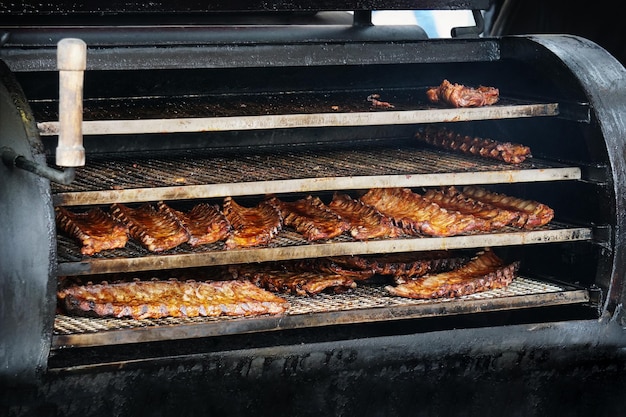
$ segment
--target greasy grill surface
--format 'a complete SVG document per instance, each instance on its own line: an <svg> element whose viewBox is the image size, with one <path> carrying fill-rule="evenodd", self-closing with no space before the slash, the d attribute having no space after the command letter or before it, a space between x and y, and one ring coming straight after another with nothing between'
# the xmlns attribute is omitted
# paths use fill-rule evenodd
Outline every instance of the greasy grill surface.
<svg viewBox="0 0 626 417"><path fill-rule="evenodd" d="M230 317L210 318L170 318L137 320L133 319L91 318L60 315L56 315L54 327L55 344L107 343L106 331L129 330L128 337L133 338L132 330L168 326L183 326L190 329L197 336L198 328L189 325L205 325L200 332L206 335L218 334L222 330L221 323L231 323L235 321L249 324L236 327L242 332L272 330L277 326L275 320L280 320L280 329L313 326L323 322L327 325L339 323L342 316L327 313L340 312L352 322L368 322L384 319L379 313L384 312L395 318L445 315L465 312L494 310L519 307L531 301L545 305L552 305L570 302L581 302L586 300L586 292L559 284L543 282L524 277L517 277L508 287L465 296L453 299L421 300L408 299L391 296L384 290L383 285L369 284L362 284L357 288L342 294L330 294L324 293L309 297L282 295L291 304L283 318L260 317L243 319ZM87 337L81 342L80 335L96 334L100 341ZM115 337L117 341L124 340L123 334Z"/></svg>
<svg viewBox="0 0 626 417"><path fill-rule="evenodd" d="M187 244L183 244L177 247L156 255L148 250L132 239L128 241L125 248L104 251L87 257L81 254L79 245L67 236L58 235L58 258L61 264L66 263L88 263L90 259L96 260L105 259L128 258L128 259L145 257L190 254L200 254L213 253L217 255L226 251L223 241L194 248ZM283 248L303 246L314 246L319 244L312 244L305 237L289 228L285 228L265 247L272 248ZM565 230L571 226L561 223L553 222L548 225L537 229L539 233L552 231ZM343 242L358 242L348 234L345 233L337 237L323 241L328 244L337 244ZM519 233L520 229L506 226L497 232L501 234L512 233ZM393 239L416 239L415 236L404 235ZM469 236L483 234L479 233L468 233ZM436 238L429 237L420 239L436 240Z"/></svg>
<svg viewBox="0 0 626 417"><path fill-rule="evenodd" d="M417 90L404 89L383 92L375 91L304 93L280 93L274 94L262 93L246 95L238 94L234 95L222 94L213 96L205 95L177 97L133 97L90 99L84 101L84 120L133 120L171 118L250 116L280 114L348 113L352 112L385 111L390 109L381 109L373 107L367 96L375 93L380 94L380 99L393 105L393 110L418 110L439 108L426 100L425 89ZM36 119L40 121L58 120L58 104L54 101L36 101L31 103ZM519 100L501 99L498 105L523 104Z"/></svg>
<svg viewBox="0 0 626 417"><path fill-rule="evenodd" d="M413 139L403 139L381 142L325 144L322 148L311 145L287 146L278 146L250 151L243 149L218 149L186 151L171 151L166 154L118 154L88 158L85 167L77 169L76 180L69 186L53 184L53 193L60 193L194 185L283 180L298 178L315 178L448 173L497 171L550 168L555 166L534 158L516 166L480 158L454 154L427 148Z"/></svg>

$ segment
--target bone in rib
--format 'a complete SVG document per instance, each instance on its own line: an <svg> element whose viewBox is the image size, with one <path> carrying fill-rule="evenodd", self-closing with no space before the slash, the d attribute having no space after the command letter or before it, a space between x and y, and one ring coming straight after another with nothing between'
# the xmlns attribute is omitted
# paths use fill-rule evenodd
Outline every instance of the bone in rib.
<svg viewBox="0 0 626 417"><path fill-rule="evenodd" d="M414 138L437 147L462 153L474 155L503 161L509 163L518 164L533 156L529 147L515 143L499 141L487 138L473 137L454 132L444 127L427 126L416 133Z"/></svg>
<svg viewBox="0 0 626 417"><path fill-rule="evenodd" d="M153 252L160 252L172 249L188 241L189 235L186 230L182 227L171 211L160 205L159 210L155 209L153 205L146 203L137 208L132 208L120 203L114 203L111 208L111 215L126 225L129 229L131 237L138 241L149 250Z"/></svg>
<svg viewBox="0 0 626 417"><path fill-rule="evenodd" d="M226 249L231 249L241 247L250 247L264 245L268 244L282 229L282 218L279 211L267 201L262 201L253 207L244 207L237 203L231 196L224 198L223 210L224 214L231 226L231 231L225 242Z"/></svg>
<svg viewBox="0 0 626 417"><path fill-rule="evenodd" d="M460 192L453 186L427 190L423 196L427 200L433 202L446 209L466 214L470 214L485 220L488 224L490 230L496 230L515 223L519 219L521 214L518 210L514 210L497 207L492 204L476 200Z"/></svg>
<svg viewBox="0 0 626 417"><path fill-rule="evenodd" d="M81 213L75 213L63 207L55 207L55 213L56 223L60 230L61 230L82 244L81 253L85 255L91 255L106 250L125 247L128 239L129 228L113 218L99 208L93 208Z"/></svg>
<svg viewBox="0 0 626 417"><path fill-rule="evenodd" d="M503 209L517 211L520 217L513 223L514 226L529 229L539 227L547 224L554 218L554 210L545 204L536 201L514 197L499 193L493 192L477 186L468 186L463 188L462 193L471 198L497 207Z"/></svg>
<svg viewBox="0 0 626 417"><path fill-rule="evenodd" d="M513 280L519 267L519 261L507 264L489 249L485 249L463 266L452 271L434 274L428 274L416 280L394 286L386 286L385 288L390 294L402 297L418 299L429 299L457 297L476 293L508 286Z"/></svg>
<svg viewBox="0 0 626 417"><path fill-rule="evenodd" d="M357 240L365 240L379 238L394 238L400 236L402 233L401 229L395 225L391 219L381 213L373 207L365 204L362 201L354 199L347 194L335 193L328 207L348 222L350 226L349 229L350 234Z"/></svg>
<svg viewBox="0 0 626 417"><path fill-rule="evenodd" d="M230 224L224 215L219 209L217 205L213 205L206 203L200 203L195 205L187 212L175 210L168 206L163 202L158 202L159 209L168 210L178 219L180 223L189 235L188 243L193 247L212 243L226 239L230 230Z"/></svg>
<svg viewBox="0 0 626 417"><path fill-rule="evenodd" d="M324 239L330 239L341 234L349 229L349 223L327 207L318 197L309 196L305 198L291 202L282 201L276 197L270 198L269 202L280 211L284 225L293 227L296 231L304 236L307 240L312 241Z"/></svg>
<svg viewBox="0 0 626 417"><path fill-rule="evenodd" d="M138 281L132 282L91 284L71 287L58 291L58 296L68 313L91 316L112 317L131 317L137 319L169 317L191 317L204 316L208 317L227 316L253 316L265 314L282 314L288 307L287 301L244 280L212 281L202 282L169 280L167 281Z"/></svg>
<svg viewBox="0 0 626 417"><path fill-rule="evenodd" d="M420 195L406 188L375 188L370 190L359 199L365 203L374 207L383 214L392 218L396 224L407 234L423 234L433 236L452 236L478 230L483 231L487 230L487 222L475 216L447 210L425 199Z"/></svg>

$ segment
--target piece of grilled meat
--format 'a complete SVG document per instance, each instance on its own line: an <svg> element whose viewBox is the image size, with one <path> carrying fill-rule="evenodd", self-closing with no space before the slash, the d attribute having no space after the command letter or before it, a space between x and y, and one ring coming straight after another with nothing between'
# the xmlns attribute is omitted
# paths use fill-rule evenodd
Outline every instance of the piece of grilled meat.
<svg viewBox="0 0 626 417"><path fill-rule="evenodd" d="M282 228L282 217L279 211L267 201L262 201L254 207L244 207L237 203L231 196L224 198L223 211L225 216L231 226L231 230L225 242L226 249L241 248L266 245L279 233Z"/></svg>
<svg viewBox="0 0 626 417"><path fill-rule="evenodd" d="M312 241L333 238L348 230L350 226L348 222L327 207L318 197L309 196L308 197L291 202L282 201L276 197L271 198L267 201L280 211L284 225L293 227L296 231L304 236L307 240Z"/></svg>
<svg viewBox="0 0 626 417"><path fill-rule="evenodd" d="M405 233L415 235L423 234L431 236L452 236L477 230L482 231L488 230L488 225L486 221L470 214L463 214L456 211L449 211L432 202L425 199L420 195L406 188L373 188L360 197L361 201L368 205L372 206L385 215L393 219L395 224L400 227Z"/></svg>
<svg viewBox="0 0 626 417"><path fill-rule="evenodd" d="M433 202L448 210L455 211L465 214L470 214L485 220L488 224L488 230L494 231L517 222L522 214L517 210L513 210L497 207L491 204L474 199L462 193L453 186L437 189L431 189L425 192L423 196L426 200Z"/></svg>
<svg viewBox="0 0 626 417"><path fill-rule="evenodd" d="M77 213L70 211L63 207L55 207L55 213L56 223L60 230L61 230L82 244L81 253L85 255L91 255L106 250L125 247L128 240L128 227L113 218L99 208L91 208L85 212Z"/></svg>
<svg viewBox="0 0 626 417"><path fill-rule="evenodd" d="M471 198L494 206L506 210L515 211L519 213L519 217L513 224L514 226L527 229L536 228L548 224L554 217L554 210L545 204L532 200L518 198L495 192L476 186L467 186L463 188L462 193Z"/></svg>
<svg viewBox="0 0 626 417"><path fill-rule="evenodd" d="M437 104L444 104L453 107L478 107L495 104L499 101L499 90L493 87L481 86L477 88L468 87L461 84L451 83L445 79L439 86L429 88L426 92L427 97L430 102Z"/></svg>
<svg viewBox="0 0 626 417"><path fill-rule="evenodd" d="M463 254L451 253L447 251L427 251L429 252L407 253L399 253L367 255L342 256L329 258L333 263L346 270L356 270L369 271L375 274L385 276L391 276L393 280L396 284L404 283L418 278L428 273L434 273L448 271L459 267L467 263L469 257Z"/></svg>
<svg viewBox="0 0 626 417"><path fill-rule="evenodd" d="M519 261L507 264L489 249L485 249L467 263L459 268L446 272L425 275L418 279L402 284L394 286L386 286L385 288L390 294L402 297L418 299L429 299L458 297L488 290L506 287L512 282L519 267Z"/></svg>
<svg viewBox="0 0 626 417"><path fill-rule="evenodd" d="M416 139L437 147L461 153L474 155L493 159L515 164L519 164L532 156L530 148L521 144L499 141L487 138L473 137L454 132L444 127L436 127L431 125L419 130L415 135Z"/></svg>
<svg viewBox="0 0 626 417"><path fill-rule="evenodd" d="M212 243L223 240L227 238L230 230L230 224L224 215L219 209L217 205L213 205L206 203L200 203L195 205L187 212L178 211L171 208L162 201L158 203L159 210L170 210L189 234L188 244L194 247Z"/></svg>
<svg viewBox="0 0 626 417"><path fill-rule="evenodd" d="M188 241L189 237L188 233L181 225L176 217L169 208L161 204L157 210L152 204L146 203L137 208L132 208L120 203L114 203L111 208L111 214L128 227L131 237L138 241L149 250L153 252L162 252L176 247Z"/></svg>
<svg viewBox="0 0 626 417"><path fill-rule="evenodd" d="M393 220L379 212L376 208L365 204L362 201L354 199L346 194L334 193L332 200L327 206L349 223L349 232L356 240L365 240L379 238L394 238L399 236L403 233L400 228L393 224Z"/></svg>
<svg viewBox="0 0 626 417"><path fill-rule="evenodd" d="M208 317L229 316L253 316L267 314L283 314L288 307L288 302L276 295L264 290L245 280L211 281L203 282L187 281L183 282L175 280L161 281L153 280L116 283L110 284L106 283L72 286L58 291L58 297L67 312L80 315L140 319L170 317L191 317L204 316Z"/></svg>

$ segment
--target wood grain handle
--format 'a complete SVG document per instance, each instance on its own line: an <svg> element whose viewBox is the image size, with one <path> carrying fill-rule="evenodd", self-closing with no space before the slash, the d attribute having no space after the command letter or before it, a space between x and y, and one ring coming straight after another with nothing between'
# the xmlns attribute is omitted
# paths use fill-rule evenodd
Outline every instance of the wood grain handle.
<svg viewBox="0 0 626 417"><path fill-rule="evenodd" d="M57 67L59 71L59 138L56 153L56 165L63 167L76 167L85 165L85 151L83 145L82 125L83 119L83 80L86 67L86 43L79 39L67 38L59 41L57 45Z"/></svg>

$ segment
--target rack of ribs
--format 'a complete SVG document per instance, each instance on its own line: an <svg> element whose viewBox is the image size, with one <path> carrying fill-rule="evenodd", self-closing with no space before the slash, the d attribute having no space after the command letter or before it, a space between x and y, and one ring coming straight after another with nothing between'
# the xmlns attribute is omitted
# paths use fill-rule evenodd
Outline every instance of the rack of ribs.
<svg viewBox="0 0 626 417"><path fill-rule="evenodd" d="M70 211L63 207L55 207L55 214L56 222L59 229L82 244L81 253L85 255L91 255L106 250L125 247L128 239L129 228L113 218L99 208L92 208L85 212L77 213Z"/></svg>
<svg viewBox="0 0 626 417"><path fill-rule="evenodd" d="M348 222L327 207L318 197L309 196L305 198L291 202L285 202L275 197L268 200L270 204L277 208L281 213L284 225L293 227L296 231L304 236L307 240L312 241L326 239L330 239L339 235L348 230L350 226Z"/></svg>
<svg viewBox="0 0 626 417"><path fill-rule="evenodd" d="M529 147L515 143L499 141L487 138L473 137L454 132L444 127L427 126L416 133L414 138L437 147L462 153L474 155L498 160L514 164L518 164L533 156Z"/></svg>
<svg viewBox="0 0 626 417"><path fill-rule="evenodd" d="M72 286L57 292L58 297L67 312L79 315L90 316L143 319L169 317L191 317L204 316L208 317L229 316L254 316L266 314L283 314L288 307L288 302L282 298L258 287L252 283L244 280L210 281L204 282L168 280L164 281L153 280L115 283L111 284L106 283Z"/></svg>
<svg viewBox="0 0 626 417"><path fill-rule="evenodd" d="M365 204L362 201L351 198L348 194L334 193L332 200L328 206L332 211L336 213L348 222L350 226L349 231L353 238L360 240L365 240L379 238L394 238L402 235L402 230L394 224L390 218L381 213L373 207Z"/></svg>
<svg viewBox="0 0 626 417"><path fill-rule="evenodd" d="M520 214L518 218L513 224L514 226L527 229L536 228L547 224L554 218L554 210L550 207L542 203L535 201L518 198L499 193L493 192L477 186L467 186L463 188L462 193L471 198L502 209L516 211Z"/></svg>
<svg viewBox="0 0 626 417"><path fill-rule="evenodd" d="M111 215L127 226L131 236L149 250L153 252L160 252L172 249L188 241L189 235L187 231L183 228L174 214L162 203L157 210L153 205L146 203L137 208L131 208L119 203L114 203L111 208Z"/></svg>
<svg viewBox="0 0 626 417"><path fill-rule="evenodd" d="M386 276L391 276L396 284L401 284L420 277L428 273L434 273L448 271L459 267L467 263L470 257L459 254L452 254L445 251L431 251L419 253L397 253L387 254L331 257L330 260L335 264L343 268L355 270L370 271L374 274Z"/></svg>
<svg viewBox="0 0 626 417"><path fill-rule="evenodd" d="M495 104L499 101L499 90L493 87L481 86L477 88L468 87L461 84L452 84L446 79L438 86L427 89L426 94L429 101L435 104L445 104L456 108L463 107L478 107Z"/></svg>
<svg viewBox="0 0 626 417"><path fill-rule="evenodd" d="M488 225L486 221L475 216L447 210L432 202L425 199L420 195L406 188L373 188L359 198L362 202L375 208L383 214L392 218L395 224L400 227L405 233L415 235L423 234L431 236L452 236L474 231L488 231Z"/></svg>
<svg viewBox="0 0 626 417"><path fill-rule="evenodd" d="M179 221L182 227L186 230L189 235L188 243L193 247L212 243L226 239L230 230L230 224L224 215L219 209L217 205L211 205L207 203L200 203L195 205L187 212L178 211L171 208L162 201L158 203L159 210L169 210Z"/></svg>
<svg viewBox="0 0 626 417"><path fill-rule="evenodd" d="M386 286L385 289L392 295L409 298L420 299L453 298L508 286L514 278L519 266L519 261L506 264L488 248L479 253L467 263L459 268L446 272L425 275L419 279L395 286Z"/></svg>
<svg viewBox="0 0 626 417"><path fill-rule="evenodd" d="M224 199L223 212L231 226L231 230L225 242L225 248L229 249L258 246L267 244L279 233L282 228L282 218L280 212L275 207L265 200L253 207L244 207L235 202L233 198L229 196Z"/></svg>
<svg viewBox="0 0 626 417"><path fill-rule="evenodd" d="M425 192L423 196L426 200L433 202L448 210L455 211L465 214L470 214L485 220L488 224L490 230L496 230L509 225L514 224L519 220L521 213L517 210L513 210L497 207L492 204L476 200L460 192L453 186L437 189L431 189Z"/></svg>
<svg viewBox="0 0 626 417"><path fill-rule="evenodd" d="M229 266L229 272L237 279L247 279L262 288L274 292L304 296L311 296L330 289L335 293L344 292L357 286L355 279L365 279L371 277L374 273L360 274L338 273L326 268L320 263L317 269L315 259L304 265L296 261L272 262L261 264L246 264Z"/></svg>

